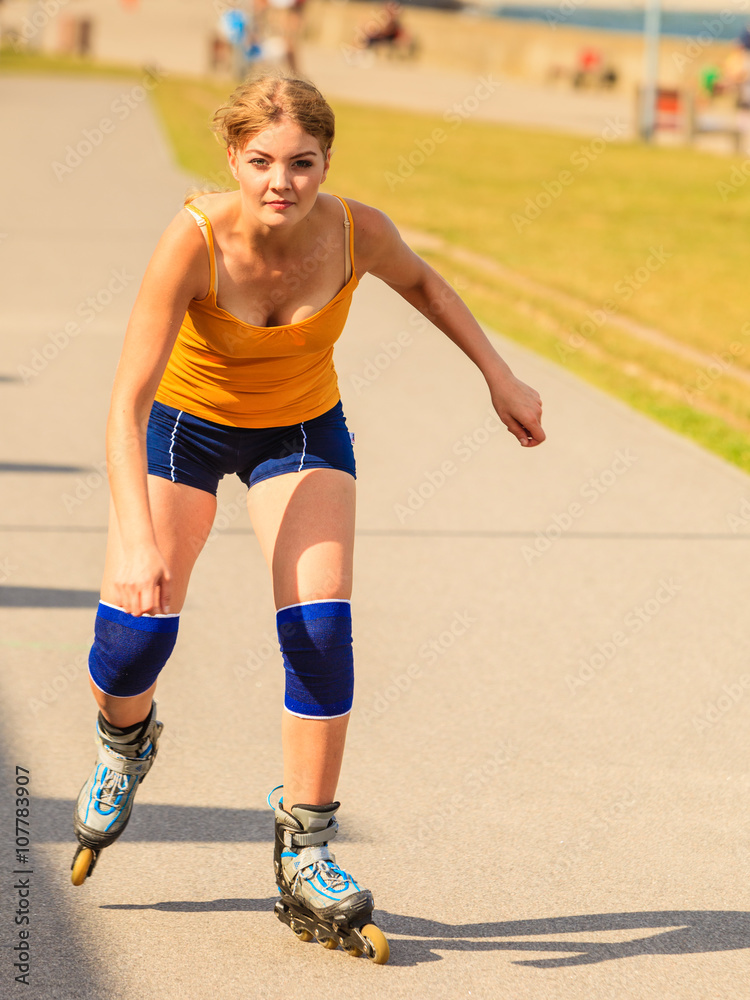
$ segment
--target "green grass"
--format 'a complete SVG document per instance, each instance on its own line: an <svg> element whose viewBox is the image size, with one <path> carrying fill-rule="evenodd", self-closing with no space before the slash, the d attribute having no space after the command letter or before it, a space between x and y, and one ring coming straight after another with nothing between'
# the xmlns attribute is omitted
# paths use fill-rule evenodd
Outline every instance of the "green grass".
<svg viewBox="0 0 750 1000"><path fill-rule="evenodd" d="M390 192L382 174L415 148L415 139L428 136L441 120L340 107L340 135L345 138L331 180L356 189L399 218L403 224L433 232L597 306L616 296L617 285L645 264L653 248L663 247L670 259L622 307L629 316L662 329L681 341L711 352L735 337L748 316L743 288L744 256L750 212L750 182L724 203L715 186L729 175L731 161L684 149L649 148L636 143L609 144L585 172L575 169L570 162L591 140L467 122L447 139L415 174ZM518 230L512 218L522 219L526 203L546 193L542 185L554 183L564 170L574 179L535 220Z"/></svg>
<svg viewBox="0 0 750 1000"><path fill-rule="evenodd" d="M228 169L225 151L209 129L214 112L225 102L231 91L231 84L220 84L198 80L170 78L164 80L153 93L153 97L172 145L178 165L195 176L198 181L213 187L236 188L235 183Z"/></svg>
<svg viewBox="0 0 750 1000"><path fill-rule="evenodd" d="M750 219L750 178L723 198L716 185L727 182L741 160L680 148L647 147L637 143L606 143L601 150L592 140L468 121L455 128L439 117L355 106L336 100L337 138L327 189L382 207L400 227L435 235L451 246L465 248L554 290L575 296L583 305L562 304L550 294L520 291L509 278L455 261L448 250L426 255L449 280L462 283L462 293L481 321L560 363L578 375L750 472L750 387L733 376L733 370L750 371L750 333L747 288L747 242ZM211 185L232 187L224 152L208 129L211 116L232 90L229 84L168 77L152 92L179 165ZM675 341L705 353L727 354L733 341L742 347L727 371L690 395L706 363L695 363L657 345L645 343L608 322L598 325L578 350L565 352L572 332L580 331L588 310L601 309L609 300L619 315L662 331ZM397 176L428 147L437 128L445 137L404 180ZM549 203L529 225L522 221L529 199ZM650 272L646 266L655 248L667 258Z"/></svg>
<svg viewBox="0 0 750 1000"><path fill-rule="evenodd" d="M96 62L88 58L61 55L57 56L21 50L17 51L11 47L2 47L0 51L0 72L47 74L89 75L95 77L113 77L138 78L138 70L131 65L122 65Z"/></svg>

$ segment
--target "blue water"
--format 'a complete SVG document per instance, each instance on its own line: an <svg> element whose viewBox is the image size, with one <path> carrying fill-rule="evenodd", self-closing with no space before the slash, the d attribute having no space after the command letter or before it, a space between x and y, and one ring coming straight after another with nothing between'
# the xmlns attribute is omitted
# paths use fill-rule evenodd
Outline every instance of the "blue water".
<svg viewBox="0 0 750 1000"><path fill-rule="evenodd" d="M640 10L618 10L581 6L571 10L572 0L547 7L530 7L510 5L503 5L486 12L495 17L539 21L554 26L566 26L590 27L617 32L627 32L642 33L644 29L644 12ZM696 37L708 32L708 37L727 41L735 39L750 20L750 13L739 12L730 16L730 12L726 11L723 19L717 11L695 12L661 11L661 31L663 35Z"/></svg>

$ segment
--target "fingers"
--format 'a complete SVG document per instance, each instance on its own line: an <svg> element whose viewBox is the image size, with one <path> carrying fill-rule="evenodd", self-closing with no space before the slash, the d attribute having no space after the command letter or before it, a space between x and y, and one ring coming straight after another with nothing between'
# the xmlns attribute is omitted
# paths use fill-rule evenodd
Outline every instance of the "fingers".
<svg viewBox="0 0 750 1000"><path fill-rule="evenodd" d="M507 428L517 439L523 447L533 447L539 445L547 438L541 424L542 406L541 397L536 390L514 378L494 386L493 401L496 411Z"/></svg>
<svg viewBox="0 0 750 1000"><path fill-rule="evenodd" d="M172 590L171 585L171 578L169 572L165 570L160 588L160 613L165 614L170 614L171 594Z"/></svg>
<svg viewBox="0 0 750 1000"><path fill-rule="evenodd" d="M137 617L146 614L154 613L154 610L158 611L158 587L147 586L143 587L136 584L127 584L121 583L116 585L119 606L128 613Z"/></svg>
<svg viewBox="0 0 750 1000"><path fill-rule="evenodd" d="M533 417L526 417L524 423L509 415L502 418L509 432L514 435L523 447L533 447L539 445L547 438L539 420Z"/></svg>
<svg viewBox="0 0 750 1000"><path fill-rule="evenodd" d="M546 435L541 425L540 417L532 413L519 414L520 420L508 412L498 409L498 414L509 432L514 435L523 447L534 447L546 441Z"/></svg>
<svg viewBox="0 0 750 1000"><path fill-rule="evenodd" d="M162 614L169 614L172 594L172 585L171 576L165 566L140 575L128 571L128 567L124 567L119 580L114 583L119 606L128 613L136 616ZM140 580L132 576L141 576Z"/></svg>
<svg viewBox="0 0 750 1000"><path fill-rule="evenodd" d="M526 440L521 442L524 446L529 447L539 446L547 437L539 421L529 422L528 426L523 428L526 435Z"/></svg>
<svg viewBox="0 0 750 1000"><path fill-rule="evenodd" d="M140 611L136 614L145 614L152 615L161 613L160 587L157 582L144 588L140 593Z"/></svg>

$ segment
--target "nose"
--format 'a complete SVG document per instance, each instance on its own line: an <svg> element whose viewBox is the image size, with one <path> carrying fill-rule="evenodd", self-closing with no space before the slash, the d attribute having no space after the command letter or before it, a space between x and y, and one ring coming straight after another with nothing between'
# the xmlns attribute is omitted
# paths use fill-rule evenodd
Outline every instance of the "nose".
<svg viewBox="0 0 750 1000"><path fill-rule="evenodd" d="M270 173L270 185L272 189L278 191L289 189L289 173L287 165L283 161L278 161L271 166Z"/></svg>

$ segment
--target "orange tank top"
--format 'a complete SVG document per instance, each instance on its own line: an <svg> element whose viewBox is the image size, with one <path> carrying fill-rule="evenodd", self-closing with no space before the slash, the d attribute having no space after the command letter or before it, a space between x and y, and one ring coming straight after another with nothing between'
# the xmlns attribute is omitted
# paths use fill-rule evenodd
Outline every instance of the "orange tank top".
<svg viewBox="0 0 750 1000"><path fill-rule="evenodd" d="M324 307L299 323L264 327L243 322L217 305L217 274L212 226L204 212L192 205L186 205L205 235L210 258L210 290L204 299L191 301L155 397L159 402L203 419L230 426L259 428L287 426L317 417L335 405L340 397L333 359L333 347L343 330L358 279L353 267L353 230L351 213L344 199L339 198L345 210L344 225L348 234L348 252L346 256L346 284Z"/></svg>

